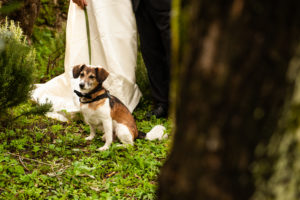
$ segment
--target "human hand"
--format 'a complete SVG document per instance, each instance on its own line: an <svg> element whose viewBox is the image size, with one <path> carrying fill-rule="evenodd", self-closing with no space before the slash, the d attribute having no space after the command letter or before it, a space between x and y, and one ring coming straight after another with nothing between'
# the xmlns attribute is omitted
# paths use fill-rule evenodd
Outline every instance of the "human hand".
<svg viewBox="0 0 300 200"><path fill-rule="evenodd" d="M84 9L85 6L87 6L87 1L85 0L72 0L73 2L77 4L77 5L83 9Z"/></svg>

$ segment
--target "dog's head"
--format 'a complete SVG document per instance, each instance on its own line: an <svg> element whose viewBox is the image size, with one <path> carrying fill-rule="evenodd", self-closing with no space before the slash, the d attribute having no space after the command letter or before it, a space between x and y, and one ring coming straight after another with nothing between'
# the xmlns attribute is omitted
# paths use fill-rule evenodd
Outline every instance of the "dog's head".
<svg viewBox="0 0 300 200"><path fill-rule="evenodd" d="M80 78L79 86L81 91L86 93L92 90L100 84L101 84L105 81L109 74L104 68L96 67L97 68L87 66L84 64L82 65L77 65L73 67L73 77L76 78Z"/></svg>

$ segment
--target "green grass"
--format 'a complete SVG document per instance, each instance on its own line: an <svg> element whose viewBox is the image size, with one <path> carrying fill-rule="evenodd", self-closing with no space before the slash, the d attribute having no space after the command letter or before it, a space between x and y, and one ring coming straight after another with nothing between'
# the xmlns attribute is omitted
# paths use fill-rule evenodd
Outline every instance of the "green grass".
<svg viewBox="0 0 300 200"><path fill-rule="evenodd" d="M104 145L101 139L102 133L98 133L94 140L88 142L83 139L89 135L89 127L81 121L74 121L67 123L60 122L43 116L22 116L13 121L8 119L18 116L34 107L34 103L28 102L9 110L9 114L5 119L0 120L0 199L104 199L155 199L155 194L157 187L157 178L168 151L170 139L159 141L136 140L134 145L127 148L118 146L118 141L114 142L108 151L101 152L95 150ZM65 35L64 30L58 31L50 27L36 26L31 39L32 45L36 51L36 72L37 82L45 82L65 71L63 65L65 45ZM137 63L137 82L144 96L138 107L133 113L139 130L147 132L156 125L161 124L167 128L167 133L170 134L171 124L170 120L152 118L147 120L145 116L150 109L150 88L146 69L139 51Z"/></svg>
<svg viewBox="0 0 300 200"><path fill-rule="evenodd" d="M136 140L135 145L127 148L117 146L118 142L114 142L109 150L102 152L95 151L104 144L101 140L100 132L93 141L87 143L84 139L89 133L89 127L82 122L76 122L64 123L44 117L33 116L31 117L20 117L18 120L0 128L0 199L154 199L157 186L157 178L160 168L165 160L168 149L169 139L161 141L156 141ZM170 121L163 119L157 119L154 117L149 120L144 120L146 112L150 109L149 102L143 99L139 106L134 113L139 130L147 132L155 125L162 124L167 127L168 134L171 128ZM29 102L15 109L16 113L31 106Z"/></svg>

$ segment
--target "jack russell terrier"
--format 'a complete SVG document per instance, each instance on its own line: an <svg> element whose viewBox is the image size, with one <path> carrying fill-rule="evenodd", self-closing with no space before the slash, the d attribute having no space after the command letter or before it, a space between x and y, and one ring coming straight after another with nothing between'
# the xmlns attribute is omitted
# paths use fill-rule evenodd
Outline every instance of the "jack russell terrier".
<svg viewBox="0 0 300 200"><path fill-rule="evenodd" d="M110 74L103 68L84 65L77 65L73 67L73 76L75 79L79 77L80 78L79 85L80 91L74 90L74 91L79 97L80 105L80 109L84 117L85 122L90 126L90 135L84 139L88 140L92 140L95 136L97 128L101 128L103 125L103 130L104 134L102 138L105 142L104 146L101 147L97 150L103 151L108 149L112 143L114 135L118 138L123 145L133 145L136 138L145 138L149 140L162 139L168 136L164 135L165 127L161 125L155 126L150 132L146 134L138 131L134 118L125 105L116 97L110 94L106 89L102 87L102 84Z"/></svg>

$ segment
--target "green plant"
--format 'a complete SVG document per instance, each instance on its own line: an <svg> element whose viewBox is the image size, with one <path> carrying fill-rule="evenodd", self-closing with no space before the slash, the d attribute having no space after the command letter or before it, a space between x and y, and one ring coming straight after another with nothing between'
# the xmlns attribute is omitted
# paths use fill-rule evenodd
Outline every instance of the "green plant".
<svg viewBox="0 0 300 200"><path fill-rule="evenodd" d="M22 115L39 114L43 114L50 110L51 104L37 105L29 110L25 110L23 113L19 113L19 116L15 117L12 117L6 112L10 109L28 100L30 96L30 92L33 88L34 77L35 55L35 50L26 43L26 39L22 32L21 28L12 21L8 22L8 19L2 24L0 26L0 114L0 120L15 119Z"/></svg>
<svg viewBox="0 0 300 200"><path fill-rule="evenodd" d="M160 169L166 157L169 146L169 140L158 141L136 140L134 145L126 148L118 146L119 141L115 141L109 150L101 152L95 150L104 144L101 138L101 133L96 135L96 139L88 142L83 139L89 134L89 126L85 124L76 122L63 123L41 116L22 116L9 128L0 127L0 199L120 199L155 199L155 194L157 186L157 177ZM143 120L147 111L150 108L149 101L142 101L139 107L134 114L137 119L137 123L138 129L147 132L155 125L162 124L167 128L167 133L169 133L171 128L169 120L163 119L156 119L155 117L148 121ZM31 105L24 104L17 107L16 111L20 112Z"/></svg>
<svg viewBox="0 0 300 200"><path fill-rule="evenodd" d="M0 51L0 112L2 113L7 109L15 106L28 99L30 90L32 90L33 86L32 84L34 79L33 74L34 66L35 52L33 48L29 47L26 43L25 37L23 36L21 28L12 21L9 23L6 19L6 22L0 26L0 39L2 42L2 48Z"/></svg>
<svg viewBox="0 0 300 200"><path fill-rule="evenodd" d="M41 0L40 3L41 3L39 17L37 18L36 25L41 26L55 27L56 28L60 26L62 21L65 21L66 19L68 8L70 2L68 1L61 1L45 0Z"/></svg>
<svg viewBox="0 0 300 200"><path fill-rule="evenodd" d="M64 71L65 40L65 27L67 15L68 8L70 1L64 1L41 0L40 12L35 24L32 35L31 40L32 38L33 45L37 52L36 57L36 66L38 70L38 82L45 82L58 75L62 74Z"/></svg>
<svg viewBox="0 0 300 200"><path fill-rule="evenodd" d="M12 1L5 5L2 5L6 3L5 0L4 1L2 0L0 3L0 16L3 16L1 17L5 16L10 13L18 9L22 6L22 2L14 1Z"/></svg>
<svg viewBox="0 0 300 200"><path fill-rule="evenodd" d="M39 82L44 82L64 72L64 66L65 44L65 33L64 29L61 31L55 31L48 28L42 27L34 27L32 38L34 48L36 49L36 68L38 69L37 73Z"/></svg>

